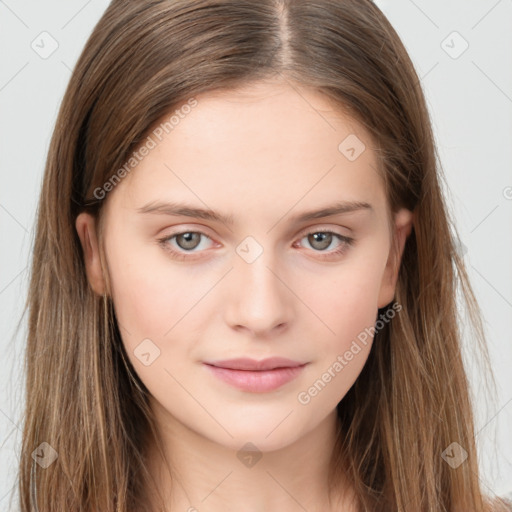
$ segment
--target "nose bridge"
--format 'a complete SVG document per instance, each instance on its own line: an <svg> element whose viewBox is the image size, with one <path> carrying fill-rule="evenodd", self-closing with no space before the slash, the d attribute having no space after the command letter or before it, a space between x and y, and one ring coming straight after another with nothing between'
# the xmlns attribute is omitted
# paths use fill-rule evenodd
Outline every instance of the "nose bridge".
<svg viewBox="0 0 512 512"><path fill-rule="evenodd" d="M281 274L278 257L271 247L265 247L252 237L247 237L237 246L233 269L230 280L231 286L226 310L227 322L233 327L244 327L254 332L265 332L288 322L293 308L291 303L293 296L282 281L286 281Z"/></svg>

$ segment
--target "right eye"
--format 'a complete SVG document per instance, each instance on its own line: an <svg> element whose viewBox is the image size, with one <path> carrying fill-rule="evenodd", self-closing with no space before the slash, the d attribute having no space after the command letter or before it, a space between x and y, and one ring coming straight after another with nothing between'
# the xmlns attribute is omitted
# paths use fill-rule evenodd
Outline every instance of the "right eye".
<svg viewBox="0 0 512 512"><path fill-rule="evenodd" d="M187 253L193 254L197 252L201 252L200 250L196 251L194 250L201 245L201 236L211 240L209 236L202 232L194 231L181 231L158 239L159 244L166 250L179 259L184 259L188 258ZM172 241L176 242L173 244L169 243Z"/></svg>

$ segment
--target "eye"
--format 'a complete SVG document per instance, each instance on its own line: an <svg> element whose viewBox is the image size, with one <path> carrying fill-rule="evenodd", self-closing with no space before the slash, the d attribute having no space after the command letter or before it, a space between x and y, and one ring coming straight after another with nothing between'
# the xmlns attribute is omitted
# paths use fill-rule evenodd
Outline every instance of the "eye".
<svg viewBox="0 0 512 512"><path fill-rule="evenodd" d="M354 239L332 231L324 230L317 230L305 234L300 240L306 239L308 244L313 248L315 252L326 253L321 255L322 258L326 258L342 254L352 245L353 245ZM338 245L333 251L326 251L327 248L332 247L332 245L337 239Z"/></svg>
<svg viewBox="0 0 512 512"><path fill-rule="evenodd" d="M175 258L183 260L196 257L195 253L199 253L206 248L201 246L202 238L212 240L209 236L202 232L198 231L183 231L158 239L159 244ZM348 249L354 243L354 239L332 231L324 230L317 230L304 234L298 241L307 240L314 252L320 253L320 258L330 258L345 253ZM338 245L332 250L326 251L336 240L338 241Z"/></svg>
<svg viewBox="0 0 512 512"><path fill-rule="evenodd" d="M196 231L185 231L168 236L167 236L158 240L159 244L172 254L179 259L189 258L188 253L194 254L194 252L201 252L193 250L201 246L201 237L211 240L205 233ZM175 241L175 245L170 243L171 241Z"/></svg>

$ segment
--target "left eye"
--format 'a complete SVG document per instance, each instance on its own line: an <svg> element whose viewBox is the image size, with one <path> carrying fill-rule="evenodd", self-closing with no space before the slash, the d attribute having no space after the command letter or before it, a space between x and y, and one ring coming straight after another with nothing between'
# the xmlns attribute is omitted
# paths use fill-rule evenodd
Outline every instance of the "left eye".
<svg viewBox="0 0 512 512"><path fill-rule="evenodd" d="M326 231L316 231L305 235L300 239L302 240L307 239L308 243L316 250L322 252L330 246L336 238L341 243L342 249L345 245L349 245L353 240L337 233Z"/></svg>

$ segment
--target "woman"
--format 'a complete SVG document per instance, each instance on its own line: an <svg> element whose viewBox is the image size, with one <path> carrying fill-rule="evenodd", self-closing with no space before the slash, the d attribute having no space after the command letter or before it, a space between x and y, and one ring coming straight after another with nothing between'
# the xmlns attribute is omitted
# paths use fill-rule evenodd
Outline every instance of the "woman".
<svg viewBox="0 0 512 512"><path fill-rule="evenodd" d="M474 298L451 231L453 226L444 203L429 116L418 77L398 35L371 1L113 1L95 28L74 71L59 114L48 157L41 197L28 303L30 314L27 353L27 401L20 475L21 510L51 511L237 510L456 511L507 510L505 501L486 496L479 482L473 414L461 351L455 290L461 284L484 359L487 355Z"/></svg>

